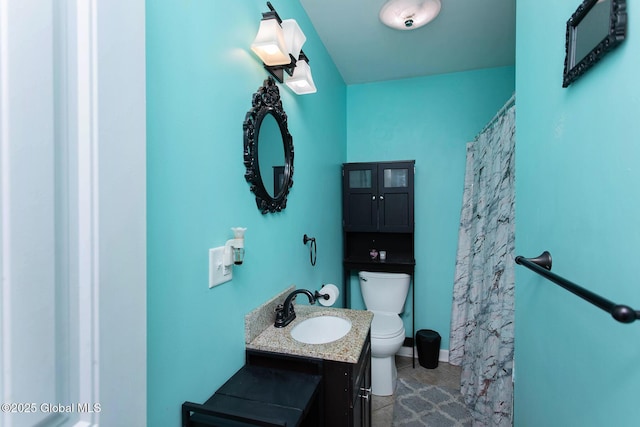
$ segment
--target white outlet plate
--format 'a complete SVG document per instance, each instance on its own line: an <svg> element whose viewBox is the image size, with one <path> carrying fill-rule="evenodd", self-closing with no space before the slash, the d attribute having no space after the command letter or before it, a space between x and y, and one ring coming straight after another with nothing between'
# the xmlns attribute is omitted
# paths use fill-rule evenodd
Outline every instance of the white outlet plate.
<svg viewBox="0 0 640 427"><path fill-rule="evenodd" d="M224 246L209 249L209 289L231 280L233 276L231 267L224 268Z"/></svg>

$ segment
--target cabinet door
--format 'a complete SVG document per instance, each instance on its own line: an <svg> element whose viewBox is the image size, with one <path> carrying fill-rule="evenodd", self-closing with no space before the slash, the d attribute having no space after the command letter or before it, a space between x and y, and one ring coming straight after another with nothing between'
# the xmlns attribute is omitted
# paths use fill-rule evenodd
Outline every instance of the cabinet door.
<svg viewBox="0 0 640 427"><path fill-rule="evenodd" d="M371 374L370 357L365 368L365 376L362 378L360 383L355 385L358 391L358 397L353 408L353 426L358 427L370 427L372 422L371 416L372 410L371 378Z"/></svg>
<svg viewBox="0 0 640 427"><path fill-rule="evenodd" d="M352 425L358 427L371 427L371 420L372 398L371 389L371 355L370 338L368 338L365 344L357 366L355 372L358 372L353 379L354 383L353 388L356 397L353 404L353 412L352 410L353 421Z"/></svg>
<svg viewBox="0 0 640 427"><path fill-rule="evenodd" d="M358 164L345 164L343 168L343 226L345 231L377 231L378 227L378 168L376 163L360 163Z"/></svg>
<svg viewBox="0 0 640 427"><path fill-rule="evenodd" d="M362 425L364 427L370 427L372 423L372 397L371 368L371 362L369 356L369 361L367 365L365 379L363 387L363 393L367 393L366 397L364 401L362 416L363 420Z"/></svg>
<svg viewBox="0 0 640 427"><path fill-rule="evenodd" d="M380 163L378 166L378 219L379 224L378 231L391 232L412 232L414 228L414 162L394 162L392 163Z"/></svg>

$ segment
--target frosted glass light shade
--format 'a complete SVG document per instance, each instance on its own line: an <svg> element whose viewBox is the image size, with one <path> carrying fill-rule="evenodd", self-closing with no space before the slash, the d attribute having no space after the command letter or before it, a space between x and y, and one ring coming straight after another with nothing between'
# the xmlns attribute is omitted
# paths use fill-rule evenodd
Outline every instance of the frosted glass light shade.
<svg viewBox="0 0 640 427"><path fill-rule="evenodd" d="M286 78L285 82L290 89L298 95L315 93L317 90L312 78L310 66L308 64L304 59L300 59L297 63L293 75L290 77Z"/></svg>
<svg viewBox="0 0 640 427"><path fill-rule="evenodd" d="M288 19L282 21L282 27L284 35L284 39L287 47L288 52L297 60L298 60L302 47L306 41L306 37L297 23L294 19Z"/></svg>
<svg viewBox="0 0 640 427"><path fill-rule="evenodd" d="M251 46L251 48L262 61L266 65L270 66L288 64L291 62L286 45L284 37L284 33L282 28L276 19L264 19L260 21L258 33Z"/></svg>
<svg viewBox="0 0 640 427"><path fill-rule="evenodd" d="M382 8L379 14L380 20L386 25L392 28L400 30L410 30L418 28L427 24L437 17L441 9L441 0L389 0Z"/></svg>

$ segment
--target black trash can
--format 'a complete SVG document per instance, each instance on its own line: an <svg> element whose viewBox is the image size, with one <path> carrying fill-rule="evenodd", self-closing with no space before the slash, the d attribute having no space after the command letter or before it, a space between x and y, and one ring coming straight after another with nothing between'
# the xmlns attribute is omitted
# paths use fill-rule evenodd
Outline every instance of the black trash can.
<svg viewBox="0 0 640 427"><path fill-rule="evenodd" d="M418 353L419 363L422 367L432 369L437 368L441 341L441 337L437 331L423 329L416 332L416 344Z"/></svg>

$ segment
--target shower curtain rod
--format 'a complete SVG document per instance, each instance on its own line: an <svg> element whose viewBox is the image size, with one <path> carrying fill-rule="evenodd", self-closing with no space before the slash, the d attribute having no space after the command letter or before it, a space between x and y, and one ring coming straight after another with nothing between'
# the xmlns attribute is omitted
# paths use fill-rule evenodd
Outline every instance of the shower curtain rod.
<svg viewBox="0 0 640 427"><path fill-rule="evenodd" d="M551 272L552 262L551 255L548 251L544 251L541 255L535 258L525 258L522 256L516 256L515 262L526 267L560 286L612 315L614 319L622 323L631 323L640 318L640 311L634 310L630 307L625 305L616 304L605 298L581 287Z"/></svg>
<svg viewBox="0 0 640 427"><path fill-rule="evenodd" d="M505 112L506 110L512 106L515 102L516 94L514 93L511 97L501 108L496 114L482 129L478 134L474 140L480 135L493 125Z"/></svg>

